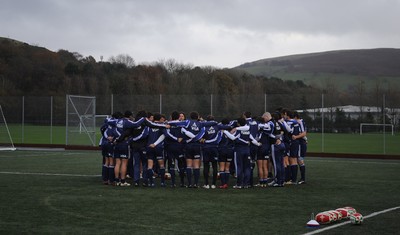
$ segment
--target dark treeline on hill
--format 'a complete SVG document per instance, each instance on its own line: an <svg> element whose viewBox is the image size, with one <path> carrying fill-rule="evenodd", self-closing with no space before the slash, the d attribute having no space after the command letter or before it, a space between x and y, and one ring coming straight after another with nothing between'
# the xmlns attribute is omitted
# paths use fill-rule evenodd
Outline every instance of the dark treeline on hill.
<svg viewBox="0 0 400 235"><path fill-rule="evenodd" d="M210 94L231 96L249 94L291 94L295 89L299 95L318 91L300 81L284 81L278 78L252 75L244 71L232 69L220 69L209 66L201 67L195 67L191 65L178 63L172 59L160 61L145 65L135 65L134 59L127 55L120 55L113 57L107 62L98 62L92 56L84 57L78 53L64 50L53 52L41 47L34 46L10 39L0 38L0 96L65 96L66 94L99 96L116 95L148 95L152 94L197 95L203 95ZM229 99L225 102L229 103Z"/></svg>
<svg viewBox="0 0 400 235"><path fill-rule="evenodd" d="M187 112L195 110L206 116L212 107L216 118L227 117L235 118L243 111L250 111L257 116L266 110L273 111L279 107L300 110L321 108L321 96L324 97L324 107L332 107L332 111L324 117L325 123L331 130L338 129L344 123L348 124L354 121L353 129L357 130L359 122L366 122L363 112L357 120L353 120L336 107L342 105L353 105L382 107L382 93L386 92L386 107L398 107L399 93L391 92L396 86L391 86L386 89L379 82L368 91L363 80L357 80L354 86L347 92L339 92L337 85L341 82L335 77L329 80L324 87L313 86L300 80L293 79L283 80L278 76L259 75L246 71L242 68L222 69L210 66L198 67L188 64L177 63L174 59L163 60L149 64L138 64L128 55L118 55L105 62L96 60L91 56L85 57L78 53L65 50L53 52L44 48L0 37L0 103L8 112L8 118L20 123L21 115L14 110L21 110L21 102L12 100L21 100L21 97L55 97L54 112L55 124L65 124L65 95L96 96L96 114L110 114L110 98L113 94L114 111L123 111L127 109L148 109L153 112L159 110L159 94L163 97L163 112L167 113L175 109ZM45 105L34 103L35 109L24 115L29 115L31 123L40 123L40 119L47 111ZM320 113L314 114L314 119L305 112L303 116L314 130L320 128L322 118ZM366 120L381 123L379 119L382 115ZM216 97L210 106L211 94ZM348 131L348 127L342 127Z"/></svg>

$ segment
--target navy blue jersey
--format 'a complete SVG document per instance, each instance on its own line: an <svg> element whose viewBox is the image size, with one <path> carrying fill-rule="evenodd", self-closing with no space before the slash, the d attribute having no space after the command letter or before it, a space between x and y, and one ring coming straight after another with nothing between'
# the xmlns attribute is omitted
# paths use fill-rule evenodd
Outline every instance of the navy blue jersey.
<svg viewBox="0 0 400 235"><path fill-rule="evenodd" d="M175 144L179 143L177 139L181 138L183 139L182 143L188 138L182 131L182 127L172 126L171 127L171 128L163 130L163 133L165 136L166 137L164 141L165 143L165 145Z"/></svg>
<svg viewBox="0 0 400 235"><path fill-rule="evenodd" d="M117 131L117 132L122 134L124 130L138 127L139 126L143 123L145 119L143 118L142 118L135 122L130 120L126 118L120 118L122 119L118 119L116 123Z"/></svg>
<svg viewBox="0 0 400 235"><path fill-rule="evenodd" d="M247 124L246 126L242 126L236 129L235 133L231 134L229 132L225 131L224 132L230 139L234 140L235 144L235 148L237 146L250 146L251 143L258 145L257 142L250 132L250 128Z"/></svg>
<svg viewBox="0 0 400 235"><path fill-rule="evenodd" d="M291 129L290 135L299 135L301 131L300 130L300 124L294 119L290 119L286 121L289 126Z"/></svg>
<svg viewBox="0 0 400 235"><path fill-rule="evenodd" d="M275 127L275 123L271 120L266 123L260 124L259 123L260 131L258 138L257 138L259 142L263 144L263 145L268 144L269 146L270 142L270 138L275 136L273 134Z"/></svg>
<svg viewBox="0 0 400 235"><path fill-rule="evenodd" d="M205 132L205 127L208 127L213 126L219 124L215 121L208 121L188 120L184 120L186 121L181 121L175 122L177 121L170 122L168 123L172 126L179 126L184 127L187 131L196 136L195 138L190 138L192 139L187 140L187 143L195 143L199 141L204 136Z"/></svg>
<svg viewBox="0 0 400 235"><path fill-rule="evenodd" d="M222 149L233 149L234 145L234 141L227 137L227 135L221 131L220 130L222 137L221 135L221 139L219 143L219 148Z"/></svg>
<svg viewBox="0 0 400 235"><path fill-rule="evenodd" d="M217 125L216 125L205 127L205 134L203 135L203 139L205 139L205 147L210 146L208 145L218 146L218 145L222 138L222 132L219 130L230 130L231 128L230 126L226 125L219 124Z"/></svg>
<svg viewBox="0 0 400 235"><path fill-rule="evenodd" d="M282 119L278 121L278 123L281 128L283 134L282 138L283 142L288 143L290 143L291 138L291 134L290 134L292 130L291 129L287 122L283 119Z"/></svg>
<svg viewBox="0 0 400 235"><path fill-rule="evenodd" d="M256 138L258 135L259 137L259 132L260 128L259 127L259 123L253 119L251 118L246 118L246 122L247 124L250 128L250 132L252 135L252 136Z"/></svg>
<svg viewBox="0 0 400 235"><path fill-rule="evenodd" d="M117 119L113 118L106 118L104 121L104 122L100 129L102 137L101 136L100 143L98 144L102 145L106 143L110 142L109 137L112 137L112 142L118 136L116 130L116 125Z"/></svg>
<svg viewBox="0 0 400 235"><path fill-rule="evenodd" d="M149 145L154 143L159 139L162 134L163 136L163 129L159 128L148 128L149 132L148 131L147 144ZM156 146L158 147L162 147L164 146L164 142L163 141Z"/></svg>

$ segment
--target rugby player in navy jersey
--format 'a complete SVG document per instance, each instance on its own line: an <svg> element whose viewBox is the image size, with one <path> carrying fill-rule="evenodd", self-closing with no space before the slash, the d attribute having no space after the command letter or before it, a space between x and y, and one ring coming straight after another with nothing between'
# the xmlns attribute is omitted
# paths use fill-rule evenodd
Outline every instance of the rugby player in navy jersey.
<svg viewBox="0 0 400 235"><path fill-rule="evenodd" d="M222 134L219 130L230 130L231 128L230 126L221 124L205 127L205 133L203 137L200 142L204 144L202 145L203 155L203 169L204 183L203 188L207 189L211 188L214 189L216 188L216 184L218 172L217 166L218 158L218 145L222 138ZM212 179L212 183L210 187L209 182L210 162L213 170ZM213 121L215 117L208 115L206 121Z"/></svg>
<svg viewBox="0 0 400 235"><path fill-rule="evenodd" d="M230 166L234 156L234 141L228 138L226 134L221 130L219 133L221 136L221 141L219 142L218 149L219 174L220 175L221 185L218 187L222 189L226 189L228 188L230 172ZM220 122L224 125L229 125L230 123L229 119L225 118Z"/></svg>
<svg viewBox="0 0 400 235"><path fill-rule="evenodd" d="M259 134L259 130L258 123L256 119L257 118L253 118L251 112L247 111L243 113L243 116L246 120L247 125L251 126L250 127L250 133L251 133L253 137L257 138L257 137ZM253 174L255 167L255 163L257 159L257 155L260 147L253 144L250 145L250 146L251 166L251 170L250 185L252 188L253 184Z"/></svg>
<svg viewBox="0 0 400 235"><path fill-rule="evenodd" d="M271 153L271 146L270 137L272 134L274 130L274 123L271 121L272 117L270 113L269 112L265 112L262 116L263 123L261 123L258 125L260 128L260 133L257 139L262 145L259 148L259 150L257 156L257 161L259 177L259 183L261 187L266 187L268 183L269 160L269 156Z"/></svg>
<svg viewBox="0 0 400 235"><path fill-rule="evenodd" d="M165 137L164 143L167 154L169 170L169 172L171 175L171 187L176 187L175 165L176 161L178 164L178 170L180 178L180 186L183 187L185 186L184 181L186 166L186 161L184 155L185 140L188 138L184 133L183 127L176 126L172 126L168 129L165 129L163 134ZM182 113L175 111L171 112L171 121L184 121L185 119ZM195 135L192 135L191 138L195 138Z"/></svg>
<svg viewBox="0 0 400 235"><path fill-rule="evenodd" d="M238 189L245 188L249 188L250 186L251 167L250 144L253 143L260 146L261 144L257 142L255 138L251 135L250 131L250 127L246 123L246 119L242 117L237 119L237 123L239 127L232 129L232 135L229 131L224 131L227 137L235 141L234 151L234 155L235 169L237 176L237 184L232 187Z"/></svg>
<svg viewBox="0 0 400 235"><path fill-rule="evenodd" d="M288 120L287 111L287 109L283 109L281 108L276 111L280 114L280 119L278 120L278 124L279 124L283 132L282 141L284 144L286 149L285 150L284 160L285 176L285 182L286 182L290 181L291 177L291 173L289 160L290 150L290 143L291 139L290 135L291 129L288 125L286 121Z"/></svg>
<svg viewBox="0 0 400 235"><path fill-rule="evenodd" d="M270 136L271 150L271 154L274 164L274 170L275 174L274 176L274 180L267 185L271 186L276 187L281 187L284 185L285 179L285 171L283 158L284 158L286 150L286 148L282 140L282 138L284 135L283 127L278 123L281 118L280 112L276 112L272 114L272 118L271 120L274 124L273 132Z"/></svg>
<svg viewBox="0 0 400 235"><path fill-rule="evenodd" d="M285 154L285 146L281 140L279 136L271 146L272 156L274 159L275 165L275 177L274 181L270 182L273 184L268 184L274 187L282 187L284 186L285 176L284 169L283 158Z"/></svg>
<svg viewBox="0 0 400 235"><path fill-rule="evenodd" d="M200 120L199 114L196 112L190 112L190 120L183 121L177 122L169 122L169 125L182 126L190 133L197 137L189 139L186 142L185 152L186 162L186 174L188 182L188 188L198 188L198 184L200 176L201 154L201 145L200 140L203 136L205 132L205 127L215 125L218 123L215 121L209 121L205 122ZM194 176L194 184L192 184L192 173Z"/></svg>
<svg viewBox="0 0 400 235"><path fill-rule="evenodd" d="M291 180L286 183L288 184L296 184L297 182L298 165L297 161L299 156L300 144L299 145L300 128L300 124L294 119L294 115L292 111L287 111L287 115L289 119L286 121L290 128L291 128L290 137L291 137L290 144L290 151L289 160L291 175Z"/></svg>
<svg viewBox="0 0 400 235"><path fill-rule="evenodd" d="M142 178L146 180L143 182L143 186L147 186L146 178L148 178L147 173L147 159L146 154L147 140L150 129L148 128L157 128L170 127L162 123L158 123L152 122L147 118L149 113L143 110L136 114L136 120L146 119L143 124L135 128L131 128L131 134L129 139L129 143L131 148L131 155L133 158L133 178L135 186L140 186L140 173L143 172ZM142 172L141 169L145 169Z"/></svg>
<svg viewBox="0 0 400 235"><path fill-rule="evenodd" d="M144 118L139 119L133 123L133 115L131 111L126 111L123 118L117 120L116 125L116 131L117 135L116 142L114 150L115 166L114 170L115 176L118 180L117 179L116 185L123 186L130 186L130 184L125 181L128 161L129 156L130 158L129 149L129 133L128 133L130 129L135 128L143 124L145 120Z"/></svg>
<svg viewBox="0 0 400 235"><path fill-rule="evenodd" d="M111 118L106 118L106 119L101 129L102 136L100 142L101 144L102 154L104 158L103 170L102 171L103 183L109 185L113 184L115 179L114 172L114 161L113 157L114 153L114 142L117 136L116 129L116 124L117 120L123 117L122 113L116 111Z"/></svg>
<svg viewBox="0 0 400 235"><path fill-rule="evenodd" d="M300 127L300 135L295 137L299 140L300 150L300 155L298 159L298 163L300 170L300 179L297 184L305 184L305 173L306 169L305 165L304 160L307 150L307 146L308 142L306 134L307 134L306 124L305 124L304 120L300 118L299 114L295 110L294 115L294 119L299 123Z"/></svg>
<svg viewBox="0 0 400 235"><path fill-rule="evenodd" d="M165 187L165 176L164 153L164 144L163 140L166 137L163 134L163 129L154 127L149 129L149 133L147 139L147 143L148 145L146 149L147 163L147 182L150 187L154 187L155 185L153 181L153 177L154 173L153 169L155 160L157 161L159 168L159 174L161 181L160 186ZM160 114L156 113L154 116L154 123L165 123L165 118ZM161 138L159 137L164 136Z"/></svg>

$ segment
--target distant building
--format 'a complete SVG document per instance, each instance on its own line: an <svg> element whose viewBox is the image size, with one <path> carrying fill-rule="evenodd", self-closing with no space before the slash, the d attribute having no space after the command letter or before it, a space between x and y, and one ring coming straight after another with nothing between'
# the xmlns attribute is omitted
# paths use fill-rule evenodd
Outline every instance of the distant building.
<svg viewBox="0 0 400 235"><path fill-rule="evenodd" d="M322 108L315 108L304 110L297 110L300 114L306 111L310 117L314 120L315 118L320 117L323 112L326 117L332 116L333 120L335 117L335 115L330 115L335 113L336 109L340 110L346 114L346 116L352 119L358 119L362 114L365 118L365 114L369 113L373 115L373 117L378 117L382 115L382 107L362 106L347 105L345 106L326 107ZM396 126L399 124L400 114L400 108L385 108L385 112L387 117L390 121L390 123L386 123Z"/></svg>

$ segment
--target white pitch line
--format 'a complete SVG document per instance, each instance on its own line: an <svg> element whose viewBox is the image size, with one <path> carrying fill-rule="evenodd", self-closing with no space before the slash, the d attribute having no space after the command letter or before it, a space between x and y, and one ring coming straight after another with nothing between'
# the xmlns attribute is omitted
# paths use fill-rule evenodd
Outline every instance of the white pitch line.
<svg viewBox="0 0 400 235"><path fill-rule="evenodd" d="M315 231L303 234L304 235L311 235L319 233L325 231L342 226L350 223L350 221L347 221L342 223L334 225L320 229L316 230ZM364 219L370 218L380 214L386 213L395 210L400 209L400 206L396 206L398 207L395 207L383 210L378 212L374 212L366 216L364 216Z"/></svg>
<svg viewBox="0 0 400 235"><path fill-rule="evenodd" d="M389 164L391 165L396 164L400 164L400 162L397 160L392 161L384 159L376 161L357 161L341 160L343 161L337 160L322 160L310 159L306 159L306 161L317 162L327 162L334 163L339 162L344 163L342 162L357 164ZM391 161L389 162L384 162L386 161Z"/></svg>
<svg viewBox="0 0 400 235"><path fill-rule="evenodd" d="M0 174L4 174L19 175L31 175L48 176L62 176L79 177L99 177L102 175L93 175L75 174L68 174L50 173L39 173L21 172L0 172Z"/></svg>

